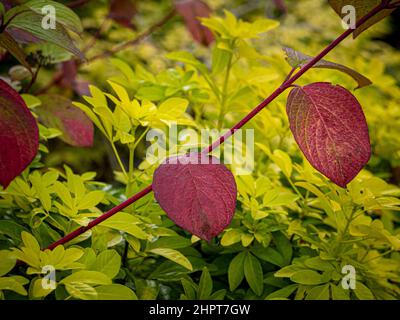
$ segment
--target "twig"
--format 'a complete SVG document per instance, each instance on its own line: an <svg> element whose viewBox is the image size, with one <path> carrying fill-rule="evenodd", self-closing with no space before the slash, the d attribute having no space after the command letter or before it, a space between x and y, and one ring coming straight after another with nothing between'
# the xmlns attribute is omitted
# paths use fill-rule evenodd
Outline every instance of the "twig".
<svg viewBox="0 0 400 320"><path fill-rule="evenodd" d="M146 30L140 34L134 39L118 45L113 48L110 50L100 54L94 56L86 61L86 63L90 63L99 59L107 58L107 57L111 56L116 53L131 46L133 46L140 42L149 36L159 28L161 27L165 24L171 19L175 16L176 12L175 10L171 10L167 15L162 18L162 19L151 26Z"/></svg>
<svg viewBox="0 0 400 320"><path fill-rule="evenodd" d="M78 0L74 1L66 5L70 8L74 8L82 6L88 3L89 2L91 1L89 0Z"/></svg>
<svg viewBox="0 0 400 320"><path fill-rule="evenodd" d="M201 152L207 154L216 148L248 122L265 107L287 89L307 71L311 68L326 55L353 32L355 30L348 29L333 41L315 57L312 59L297 72L280 86L268 97L256 107L245 117L234 126L225 134L216 141ZM152 190L152 185L150 185L133 196L99 217L93 220L85 227L81 227L52 244L46 248L51 250L60 245L68 242L94 227L115 214L151 192ZM382 3L373 9L356 23L356 27L360 26L372 17L381 11L387 8L387 4Z"/></svg>

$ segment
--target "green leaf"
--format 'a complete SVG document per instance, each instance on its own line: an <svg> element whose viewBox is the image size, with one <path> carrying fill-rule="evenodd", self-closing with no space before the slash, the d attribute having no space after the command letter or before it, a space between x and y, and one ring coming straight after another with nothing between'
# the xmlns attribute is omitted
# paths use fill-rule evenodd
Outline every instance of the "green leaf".
<svg viewBox="0 0 400 320"><path fill-rule="evenodd" d="M265 300L270 300L285 299L289 297L298 287L298 285L297 284L293 284L273 292L266 297Z"/></svg>
<svg viewBox="0 0 400 320"><path fill-rule="evenodd" d="M24 227L11 220L0 220L0 233L9 237L15 241L16 241L18 245L22 240L21 235L22 232L28 232L28 230Z"/></svg>
<svg viewBox="0 0 400 320"><path fill-rule="evenodd" d="M263 260L278 266L283 267L285 264L284 260L281 254L276 250L270 247L265 248L261 246L253 246L255 247L251 248L251 252L253 253L259 258Z"/></svg>
<svg viewBox="0 0 400 320"><path fill-rule="evenodd" d="M196 298L196 292L197 288L195 284L192 281L185 278L184 278L180 280L185 293L187 299L191 300L195 300Z"/></svg>
<svg viewBox="0 0 400 320"><path fill-rule="evenodd" d="M333 8L340 18L343 18L347 13L342 14L342 8L347 5L352 5L355 9L356 17L356 21L357 21L367 14L378 5L383 1L381 0L328 0L329 4ZM395 9L385 9L375 15L369 19L359 27L355 29L353 33L353 37L355 38L364 31L384 18L392 13Z"/></svg>
<svg viewBox="0 0 400 320"><path fill-rule="evenodd" d="M334 266L330 263L327 261L322 260L320 257L312 257L314 258L310 258L304 261L304 263L307 267L320 271L329 271L334 269Z"/></svg>
<svg viewBox="0 0 400 320"><path fill-rule="evenodd" d="M342 284L337 285L331 284L331 289L332 299L335 300L349 300L349 294L348 290L343 289L341 285Z"/></svg>
<svg viewBox="0 0 400 320"><path fill-rule="evenodd" d="M81 210L88 209L92 208L99 204L104 198L105 195L103 191L98 190L96 191L92 191L86 194L79 202L77 208Z"/></svg>
<svg viewBox="0 0 400 320"><path fill-rule="evenodd" d="M152 249L148 251L150 252L159 255L160 255L176 263L181 265L191 271L193 270L192 264L190 262L182 253L176 250L171 249L167 248L155 248L157 249Z"/></svg>
<svg viewBox="0 0 400 320"><path fill-rule="evenodd" d="M340 71L352 77L358 84L357 88L361 88L373 84L370 80L358 72L350 68L343 65L325 60L321 60L314 64L313 68L319 68L332 69ZM283 50L285 51L289 65L295 68L302 67L310 61L313 57L294 50L290 48L284 48Z"/></svg>
<svg viewBox="0 0 400 320"><path fill-rule="evenodd" d="M84 58L81 52L76 47L65 29L60 23L56 23L56 29L46 29L42 28L42 16L32 11L23 11L14 18L9 24L6 30L12 27L20 29L25 31L42 40L47 41L54 44L59 46L69 51L81 59Z"/></svg>
<svg viewBox="0 0 400 320"><path fill-rule="evenodd" d="M45 289L42 284L42 278L37 278L31 284L29 292L30 292L30 296L37 299L38 298L43 298L50 294L53 290L54 289L48 288L50 289Z"/></svg>
<svg viewBox="0 0 400 320"><path fill-rule="evenodd" d="M21 235L23 243L26 248L30 249L34 252L40 252L40 247L38 242L35 237L34 237L29 233L24 231Z"/></svg>
<svg viewBox="0 0 400 320"><path fill-rule="evenodd" d="M0 278L0 291L3 290L8 290L13 291L21 295L27 295L27 292L20 282L13 278L9 277L2 277L4 278Z"/></svg>
<svg viewBox="0 0 400 320"><path fill-rule="evenodd" d="M209 299L210 295L211 295L213 287L213 282L209 272L207 268L205 266L203 269L199 284L198 295L198 299L201 300L205 300Z"/></svg>
<svg viewBox="0 0 400 320"><path fill-rule="evenodd" d="M32 72L31 68L29 64L26 60L26 56L24 52L16 41L12 37L8 32L4 31L4 32L0 33L0 46L7 50L10 54L14 56L18 61L32 73Z"/></svg>
<svg viewBox="0 0 400 320"><path fill-rule="evenodd" d="M12 252L7 250L1 250L0 253L0 277L7 274L7 273L13 269L16 263L16 259Z"/></svg>
<svg viewBox="0 0 400 320"><path fill-rule="evenodd" d="M124 212L120 212L106 220L101 223L101 226L112 228L121 231L123 231L139 239L147 239L147 234L139 227L137 225L141 221L132 215Z"/></svg>
<svg viewBox="0 0 400 320"><path fill-rule="evenodd" d="M231 58L232 53L226 50L218 48L218 46L215 46L212 52L212 70L213 74L219 74L224 71L229 62L230 56Z"/></svg>
<svg viewBox="0 0 400 320"><path fill-rule="evenodd" d="M329 292L329 284L324 284L326 285L317 286L307 290L307 295L305 299L306 300L329 300L330 295Z"/></svg>
<svg viewBox="0 0 400 320"><path fill-rule="evenodd" d="M138 299L135 293L129 288L120 284L113 284L109 285L105 285L96 287L95 289L97 292L97 299L100 300L136 300Z"/></svg>
<svg viewBox="0 0 400 320"><path fill-rule="evenodd" d="M106 275L111 279L113 279L118 273L120 269L121 263L121 256L114 250L105 250L98 255L95 261L91 266L90 270L98 271Z"/></svg>
<svg viewBox="0 0 400 320"><path fill-rule="evenodd" d="M83 300L93 300L97 299L98 295L96 289L89 285L89 284L81 282L70 282L65 285L65 287L68 292L72 297Z"/></svg>
<svg viewBox="0 0 400 320"><path fill-rule="evenodd" d="M219 290L213 293L209 298L209 300L224 300L226 293L226 289L223 289Z"/></svg>
<svg viewBox="0 0 400 320"><path fill-rule="evenodd" d="M42 8L48 5L54 7L56 14L56 20L67 28L77 33L79 33L83 31L82 25L80 20L78 16L69 8L62 4L58 2L46 0L31 0L24 4L25 6L30 8L33 11L39 14L43 15Z"/></svg>
<svg viewBox="0 0 400 320"><path fill-rule="evenodd" d="M258 259L251 254L252 253L247 253L246 256L244 263L244 273L247 281L251 289L259 296L263 293L263 273L261 265Z"/></svg>
<svg viewBox="0 0 400 320"><path fill-rule="evenodd" d="M242 252L240 253L234 257L230 263L228 270L228 279L230 290L233 291L240 285L244 278L244 263L246 256L246 252Z"/></svg>
<svg viewBox="0 0 400 320"><path fill-rule="evenodd" d="M161 248L180 249L185 248L191 246L191 242L190 239L185 238L181 236L170 236L166 237L162 237L158 239L154 242L150 242L146 245L148 250L156 248Z"/></svg>
<svg viewBox="0 0 400 320"><path fill-rule="evenodd" d="M78 271L74 273L73 273L60 281L60 283L65 284L75 283L78 282L87 284L100 285L107 285L112 283L110 278L106 275L103 273L97 271L93 271L81 270L83 271Z"/></svg>
<svg viewBox="0 0 400 320"><path fill-rule="evenodd" d="M316 285L321 284L325 282L321 274L317 273L316 271L308 270L302 270L294 273L290 276L290 279L294 282L301 284L308 285Z"/></svg>
<svg viewBox="0 0 400 320"><path fill-rule="evenodd" d="M171 116L174 119L182 115L186 110L188 105L188 101L186 99L178 98L171 98L161 103L158 109L159 113L160 113Z"/></svg>
<svg viewBox="0 0 400 320"><path fill-rule="evenodd" d="M222 239L221 240L221 245L224 246L229 246L238 242L241 240L241 237L243 233L238 229L230 229L232 230L227 230L223 235Z"/></svg>
<svg viewBox="0 0 400 320"><path fill-rule="evenodd" d="M291 243L287 237L281 232L274 232L273 235L274 241L276 245L278 250L282 256L284 260L284 264L287 265L291 262L292 255L293 251Z"/></svg>
<svg viewBox="0 0 400 320"><path fill-rule="evenodd" d="M359 300L374 300L375 298L373 294L369 288L362 283L358 281L357 280L355 289L354 290L353 289L354 293Z"/></svg>

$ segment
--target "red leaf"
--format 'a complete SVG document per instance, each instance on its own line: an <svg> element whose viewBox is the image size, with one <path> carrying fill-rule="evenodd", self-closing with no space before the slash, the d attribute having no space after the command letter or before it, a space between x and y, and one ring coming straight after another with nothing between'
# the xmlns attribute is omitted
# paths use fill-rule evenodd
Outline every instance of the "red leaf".
<svg viewBox="0 0 400 320"><path fill-rule="evenodd" d="M109 17L121 25L127 27L135 27L132 23L132 18L136 15L137 11L136 4L134 0L112 0L110 6Z"/></svg>
<svg viewBox="0 0 400 320"><path fill-rule="evenodd" d="M156 169L153 179L153 189L155 197L162 208L173 221L179 226L197 236L208 241L213 237L221 233L230 223L235 211L237 191L236 184L233 175L224 165L215 163L219 160L213 156L195 154L186 156L168 158L167 160Z"/></svg>
<svg viewBox="0 0 400 320"><path fill-rule="evenodd" d="M359 102L349 91L340 86L334 86L329 83L314 83L303 87L296 87L289 94L287 105L287 110L291 130L300 148L313 167L326 176L339 186L344 187L352 180L367 163L371 154L370 142L366 120Z"/></svg>
<svg viewBox="0 0 400 320"><path fill-rule="evenodd" d="M36 155L38 150L39 140L39 133L36 121L27 107L20 95L4 81L0 79L0 183L5 189L13 179L22 173L26 167L30 164Z"/></svg>
<svg viewBox="0 0 400 320"><path fill-rule="evenodd" d="M36 109L40 120L42 122L47 126L56 128L63 133L60 138L65 142L73 146L82 147L88 147L92 146L94 129L93 124L89 118L79 109L73 106L70 100L62 96L51 94L38 96L42 102L42 105Z"/></svg>
<svg viewBox="0 0 400 320"><path fill-rule="evenodd" d="M184 19L186 25L189 31L192 35L193 39L199 43L207 46L214 41L214 37L210 30L206 27L202 26L198 18L203 17L209 17L212 11L207 4L200 0L182 0L175 3L175 7L177 11Z"/></svg>

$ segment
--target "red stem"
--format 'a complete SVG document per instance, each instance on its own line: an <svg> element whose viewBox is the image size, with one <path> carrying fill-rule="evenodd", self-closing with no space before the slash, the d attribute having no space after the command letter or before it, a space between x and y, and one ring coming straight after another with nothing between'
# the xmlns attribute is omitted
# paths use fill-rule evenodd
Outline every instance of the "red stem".
<svg viewBox="0 0 400 320"><path fill-rule="evenodd" d="M56 242L45 248L51 250L58 246L58 245L66 243L77 237L107 219L112 216L116 213L122 211L122 210L143 197L152 191L152 184L139 192L130 198L116 206L109 211L105 213L99 217L91 221L87 226L81 227L68 234Z"/></svg>
<svg viewBox="0 0 400 320"><path fill-rule="evenodd" d="M264 108L288 88L308 70L314 66L319 61L332 50L342 41L351 34L355 30L348 29L333 41L322 51L305 65L295 74L291 77L283 82L274 92L257 106L251 112L211 145L205 148L201 153L209 153L220 145L248 122ZM115 214L146 195L152 191L152 184L130 198L99 217L93 220L86 226L77 229L46 248L51 250L60 245L68 242L94 227ZM355 27L358 27L379 12L388 7L384 0L382 3L376 7L358 21Z"/></svg>

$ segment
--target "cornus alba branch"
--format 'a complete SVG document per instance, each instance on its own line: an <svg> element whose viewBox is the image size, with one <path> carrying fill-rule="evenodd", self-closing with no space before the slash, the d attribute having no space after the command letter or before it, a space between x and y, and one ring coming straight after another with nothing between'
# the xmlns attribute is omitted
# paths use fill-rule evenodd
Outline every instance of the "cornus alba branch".
<svg viewBox="0 0 400 320"><path fill-rule="evenodd" d="M293 69L287 79L268 97L257 106L245 117L218 139L202 151L203 156L204 155L208 154L223 143L234 134L237 130L241 128L262 110L287 89L306 72L316 64L354 31L353 29L347 29L316 56L303 66L295 74ZM46 248L51 250L60 245L68 242L94 227L102 222L135 202L151 192L152 192L154 186L150 185L130 198L99 217L91 221L88 225L77 229ZM378 13L390 7L388 1L383 1L357 22L356 28L358 28ZM397 5L397 1L393 4Z"/></svg>

